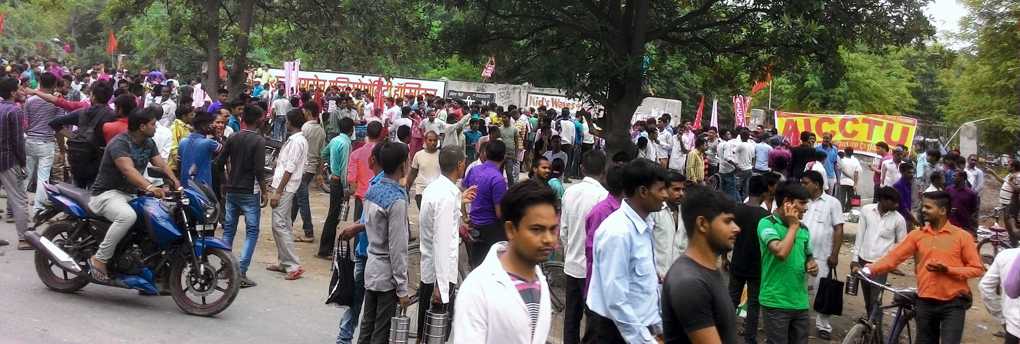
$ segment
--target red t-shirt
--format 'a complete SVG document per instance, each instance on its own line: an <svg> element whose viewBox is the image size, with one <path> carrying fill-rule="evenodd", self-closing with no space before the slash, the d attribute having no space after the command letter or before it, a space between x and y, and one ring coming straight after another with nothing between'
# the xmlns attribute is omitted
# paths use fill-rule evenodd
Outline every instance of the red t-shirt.
<svg viewBox="0 0 1020 344"><path fill-rule="evenodd" d="M123 117L111 122L108 122L104 124L102 129L104 138L107 143L111 141L114 137L121 133L127 132L128 128L128 117Z"/></svg>

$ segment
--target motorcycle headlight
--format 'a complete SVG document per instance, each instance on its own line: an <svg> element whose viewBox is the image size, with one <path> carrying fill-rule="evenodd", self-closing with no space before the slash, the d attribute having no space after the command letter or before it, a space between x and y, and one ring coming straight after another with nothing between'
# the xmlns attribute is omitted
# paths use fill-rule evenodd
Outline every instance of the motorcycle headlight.
<svg viewBox="0 0 1020 344"><path fill-rule="evenodd" d="M208 221L216 220L215 219L217 215L216 213L217 211L216 207L212 206L206 206L205 209L205 219Z"/></svg>

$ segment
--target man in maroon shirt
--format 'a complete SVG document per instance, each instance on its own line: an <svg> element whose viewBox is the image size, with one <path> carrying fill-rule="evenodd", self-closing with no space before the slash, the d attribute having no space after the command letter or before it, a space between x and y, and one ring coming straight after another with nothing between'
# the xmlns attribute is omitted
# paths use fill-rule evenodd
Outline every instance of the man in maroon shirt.
<svg viewBox="0 0 1020 344"><path fill-rule="evenodd" d="M978 211L980 203L977 194L968 183L967 172L961 170L954 180L954 185L947 187L946 192L950 194L951 200L951 208L949 216L949 222L967 231L976 236L975 215Z"/></svg>

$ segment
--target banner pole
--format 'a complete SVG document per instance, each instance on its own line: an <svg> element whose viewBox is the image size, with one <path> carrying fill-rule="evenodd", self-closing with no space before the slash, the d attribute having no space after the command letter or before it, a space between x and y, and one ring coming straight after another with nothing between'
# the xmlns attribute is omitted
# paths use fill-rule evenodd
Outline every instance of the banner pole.
<svg viewBox="0 0 1020 344"><path fill-rule="evenodd" d="M772 91L771 93L772 85L772 81L770 78L769 83L769 90L768 109L771 110L772 110L771 101L772 103Z"/></svg>

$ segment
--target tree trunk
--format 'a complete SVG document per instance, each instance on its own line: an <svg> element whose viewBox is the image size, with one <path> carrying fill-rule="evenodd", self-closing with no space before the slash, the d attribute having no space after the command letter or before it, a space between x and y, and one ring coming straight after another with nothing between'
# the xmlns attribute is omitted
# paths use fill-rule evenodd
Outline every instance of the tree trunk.
<svg viewBox="0 0 1020 344"><path fill-rule="evenodd" d="M617 27L622 28L619 34L611 40L612 44L619 53L618 58L624 72L620 79L609 81L606 107L606 114L603 128L607 131L606 139L608 156L611 158L619 152L627 152L630 158L636 158L635 148L630 138L631 121L635 111L645 96L642 89L644 77L641 66L645 51L649 4L648 0L629 1L626 9L617 22Z"/></svg>
<svg viewBox="0 0 1020 344"><path fill-rule="evenodd" d="M228 78L228 89L230 99L239 99L244 89L244 84L246 80L246 71L248 63L247 55L249 48L249 36L254 20L254 8L255 0L243 0L240 2L239 21L239 33L236 42L236 54L233 59L232 65L229 71Z"/></svg>
<svg viewBox="0 0 1020 344"><path fill-rule="evenodd" d="M219 22L219 0L206 0L203 4L203 10L208 16L203 18L206 20L206 31L207 35L205 44L206 56L206 73L202 87L209 97L215 99L219 89L219 67L220 53L218 45L220 33Z"/></svg>

